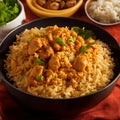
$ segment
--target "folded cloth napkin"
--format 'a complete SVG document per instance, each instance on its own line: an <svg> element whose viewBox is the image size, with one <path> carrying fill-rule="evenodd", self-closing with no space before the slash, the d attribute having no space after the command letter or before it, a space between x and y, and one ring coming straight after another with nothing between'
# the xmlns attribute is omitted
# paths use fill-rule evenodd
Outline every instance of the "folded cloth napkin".
<svg viewBox="0 0 120 120"><path fill-rule="evenodd" d="M78 115L74 120L119 120L120 118L120 79L119 79L116 85L116 86L111 94L105 99L95 107L84 113Z"/></svg>

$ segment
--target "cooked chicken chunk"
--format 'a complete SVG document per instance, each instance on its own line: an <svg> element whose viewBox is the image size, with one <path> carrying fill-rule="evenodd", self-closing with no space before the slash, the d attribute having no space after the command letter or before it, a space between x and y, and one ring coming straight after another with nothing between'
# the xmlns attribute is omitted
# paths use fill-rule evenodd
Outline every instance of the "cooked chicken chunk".
<svg viewBox="0 0 120 120"><path fill-rule="evenodd" d="M48 69L49 68L53 70L53 71L57 71L60 66L60 62L58 57L56 56L58 55L54 55L54 57L53 55L49 61L48 65Z"/></svg>
<svg viewBox="0 0 120 120"><path fill-rule="evenodd" d="M28 47L28 54L32 55L33 54L39 49L42 47L42 43L40 39L41 38L34 38L30 43Z"/></svg>
<svg viewBox="0 0 120 120"><path fill-rule="evenodd" d="M45 59L49 57L54 54L54 49L53 51L52 47L48 46L48 47L44 49L40 49L38 53L40 58L43 59Z"/></svg>
<svg viewBox="0 0 120 120"><path fill-rule="evenodd" d="M80 72L85 70L86 67L88 62L86 57L81 55L78 55L75 59L73 63L73 68Z"/></svg>
<svg viewBox="0 0 120 120"><path fill-rule="evenodd" d="M43 75L42 74L44 67L45 66L41 66L37 64L38 65L36 65L32 68L30 70L28 73L29 73L29 78L35 78L35 76L39 74L39 75Z"/></svg>

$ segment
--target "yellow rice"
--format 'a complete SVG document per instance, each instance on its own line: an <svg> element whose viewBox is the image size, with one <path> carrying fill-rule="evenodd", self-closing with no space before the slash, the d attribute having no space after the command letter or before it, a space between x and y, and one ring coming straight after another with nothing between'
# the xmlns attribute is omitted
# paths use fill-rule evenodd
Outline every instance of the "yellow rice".
<svg viewBox="0 0 120 120"><path fill-rule="evenodd" d="M53 26L49 26L45 28L40 29L36 28L27 29L18 35L16 36L16 40L13 45L10 46L9 52L5 61L5 69L7 70L7 74L10 79L14 81L14 85L20 89L35 95L40 96L55 98L65 98L76 97L86 95L97 91L103 88L108 85L114 74L113 71L114 65L114 61L111 55L111 51L108 45L99 40L94 40L92 37L85 41L82 37L77 34L74 30L67 27L59 27L55 25ZM84 53L80 53L81 47L87 45L92 42L96 42L92 46L87 49ZM61 44L56 41L55 38L61 38L65 44ZM74 37L77 39L74 42L69 40ZM39 64L40 59L43 64Z"/></svg>

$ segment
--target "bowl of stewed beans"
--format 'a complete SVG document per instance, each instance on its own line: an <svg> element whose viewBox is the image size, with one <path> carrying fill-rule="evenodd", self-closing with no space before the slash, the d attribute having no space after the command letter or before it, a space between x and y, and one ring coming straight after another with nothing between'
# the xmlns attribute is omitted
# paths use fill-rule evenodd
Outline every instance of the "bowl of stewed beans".
<svg viewBox="0 0 120 120"><path fill-rule="evenodd" d="M26 0L28 6L34 14L40 17L52 17L56 16L63 17L69 17L71 16L82 6L83 0Z"/></svg>

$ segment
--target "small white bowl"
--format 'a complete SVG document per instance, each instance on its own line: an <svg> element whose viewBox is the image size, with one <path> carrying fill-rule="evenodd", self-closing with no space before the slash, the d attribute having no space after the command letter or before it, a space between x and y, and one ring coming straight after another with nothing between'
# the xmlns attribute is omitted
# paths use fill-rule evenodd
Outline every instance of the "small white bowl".
<svg viewBox="0 0 120 120"><path fill-rule="evenodd" d="M6 24L2 26L0 26L0 41L4 38L6 34L16 27L20 25L21 25L23 20L27 18L26 17L24 7L22 3L18 0L19 6L20 4L20 10L21 8L19 15L14 19Z"/></svg>
<svg viewBox="0 0 120 120"><path fill-rule="evenodd" d="M120 24L120 20L119 22L109 23L104 23L96 20L89 15L88 8L90 5L92 1L96 1L94 0L87 0L85 4L85 12L88 18L95 23L100 25L107 26L115 25Z"/></svg>

